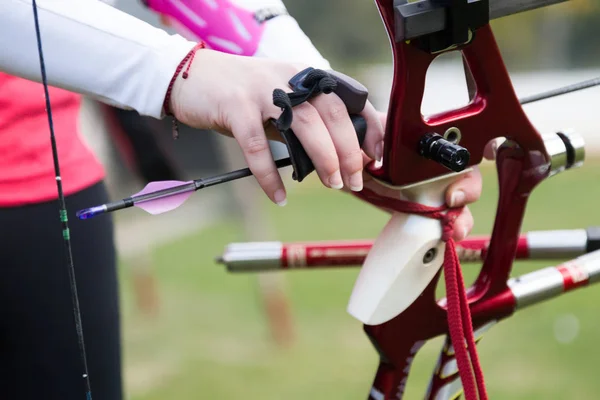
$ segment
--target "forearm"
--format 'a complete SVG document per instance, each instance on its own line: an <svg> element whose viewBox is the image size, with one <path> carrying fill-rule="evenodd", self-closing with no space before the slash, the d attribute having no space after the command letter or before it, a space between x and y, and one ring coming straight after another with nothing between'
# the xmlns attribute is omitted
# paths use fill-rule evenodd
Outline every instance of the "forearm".
<svg viewBox="0 0 600 400"><path fill-rule="evenodd" d="M303 31L294 18L288 15L284 15L265 22L266 27L263 39L260 43L256 56L279 59L307 64L315 68L326 69L331 69L330 63L316 48L310 39Z"/></svg>
<svg viewBox="0 0 600 400"><path fill-rule="evenodd" d="M172 36L167 33L97 0L37 0L37 4L47 77L50 85L87 95L117 107L133 109L144 115L160 118L165 94L170 81L178 65L195 44L177 35ZM35 81L41 81L40 66L31 0L2 0L0 11L0 71Z"/></svg>
<svg viewBox="0 0 600 400"><path fill-rule="evenodd" d="M170 24L180 33L193 40L202 40L215 50L233 54L276 59L307 64L316 68L330 69L329 63L319 52L292 16L288 15L284 5L280 0L215 0L209 1L175 0L143 0L149 8L166 17Z"/></svg>

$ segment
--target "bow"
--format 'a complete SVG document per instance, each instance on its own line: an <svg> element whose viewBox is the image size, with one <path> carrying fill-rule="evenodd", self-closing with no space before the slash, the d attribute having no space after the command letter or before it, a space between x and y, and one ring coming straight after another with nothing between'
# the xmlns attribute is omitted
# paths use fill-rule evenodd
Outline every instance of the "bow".
<svg viewBox="0 0 600 400"><path fill-rule="evenodd" d="M348 306L349 313L364 323L364 330L381 357L368 400L402 399L413 358L426 341L444 335L446 341L427 394L427 399L456 399L463 391L468 400L487 397L475 347L482 334L496 322L511 315L517 308L535 303L588 283L599 273L593 265L600 257L599 251L568 263L513 280L508 279L520 241L520 231L529 195L537 185L555 174L581 165L584 157L583 142L577 135L560 132L541 135L525 115L521 105L600 84L598 79L518 100L489 24L491 19L561 2L566 0L423 0L410 3L406 0L375 0L391 43L394 63L394 77L389 106L382 166L371 163L366 169L376 183L353 195L372 205L392 213L391 219L376 240L370 244ZM482 160L484 146L496 138L506 139L498 149L496 159L499 187L498 206L493 231L485 245L484 263L474 284L465 290L455 245L450 238L456 210L448 210L444 205L444 194L449 186ZM437 56L451 51L461 52L470 95L470 103L462 108L430 116L420 115L427 70ZM286 256L301 265L307 262L302 253L311 245L282 248L278 243L230 245L221 260L224 264L244 260L249 270L263 261L284 266L286 249L298 252ZM447 292L446 298L436 301L435 290L443 267ZM540 282L550 276L553 284Z"/></svg>
<svg viewBox="0 0 600 400"><path fill-rule="evenodd" d="M521 225L529 194L543 180L559 172L579 165L583 160L582 147L576 136L562 133L541 136L528 120L514 91L489 24L490 19L566 0L425 0L415 3L399 0L375 0L392 44L394 63L394 81L390 101L382 167L371 165L366 170L375 178L376 186L354 195L373 205L393 212L386 228L370 248L351 298L349 312L366 324L364 328L380 355L380 363L370 395L375 400L402 397L411 362L420 347L430 338L449 334L436 374L429 389L428 398L455 398L460 393L462 380L468 399L486 396L474 346L482 332L498 320L514 313L518 299L507 282L517 248ZM482 160L484 145L498 137L507 138L496 154L500 195L495 223L481 271L474 285L465 293L454 245L449 236L456 211L443 208L443 195L449 185ZM419 113L427 69L437 56L448 51L461 51L471 91L471 102L463 108L425 118ZM67 253L75 322L80 348L87 399L92 399L70 242L67 215L52 121L36 2L32 0L42 79L45 91L64 242ZM443 263L449 290L447 299L436 302L435 291ZM577 87L539 96L527 102L600 84L596 81ZM581 281L572 267L564 269L574 285ZM452 367L452 359L460 357L468 363L458 361L459 371ZM461 320L460 324L451 324L456 314Z"/></svg>
<svg viewBox="0 0 600 400"><path fill-rule="evenodd" d="M75 326L77 336L82 367L82 378L84 381L85 395L87 400L92 400L92 395L90 379L88 369L81 315L74 265L65 197L63 192L58 153L54 130L51 105L46 74L38 13L36 0L32 0L32 4L41 75L42 82L45 96L45 103L48 119L55 174L55 178L57 186L59 207L59 217L61 222L63 241L67 258L67 267L69 278L72 301Z"/></svg>
<svg viewBox="0 0 600 400"><path fill-rule="evenodd" d="M476 351L476 341L489 324L511 314L516 306L516 299L507 284L529 195L536 186L545 179L582 161L582 155L578 157L574 138L561 133L542 136L529 121L514 90L489 24L490 18L554 3L559 1L531 2L492 1L432 0L415 3L375 0L391 41L394 61L394 81L390 99L382 168L367 167L377 184L375 188L363 190L355 196L377 207L392 211L391 219L368 253L351 296L348 312L365 324L364 329L380 354L380 363L370 395L372 399L401 398L414 354L428 340L443 334L448 338L435 376L426 398L454 398L461 393L461 382L467 399L486 399L487 395ZM497 152L499 196L496 218L483 266L473 286L465 290L454 244L449 238L456 210L448 210L443 206L445 190L466 171L481 162L485 145L500 136L507 139ZM451 51L461 52L471 97L469 104L463 108L425 117L421 115L420 107L424 91L426 72L435 57ZM446 284L446 299L437 302L434 293L443 267ZM501 312L486 313L499 298L505 298ZM561 143L560 150L553 148L552 143ZM569 160L566 164L559 159L565 156ZM545 97L539 96L525 102Z"/></svg>
<svg viewBox="0 0 600 400"><path fill-rule="evenodd" d="M559 171L572 167L576 162L571 139L560 133L544 138L527 118L516 95L490 26L490 18L504 10L505 15L531 8L534 3L519 7L509 1L432 0L415 3L375 0L392 43L394 63L394 83L391 93L382 167L367 167L379 185L356 194L361 199L375 206L392 211L392 217L366 257L352 294L348 308L348 312L365 324L364 329L380 354L380 363L370 397L376 399L401 398L412 360L420 347L429 339L442 335L447 337L442 370L429 388L428 398L453 397L461 392L459 377L467 399L487 399L483 376L476 350L477 331L503 315L486 316L485 309L500 296L512 297L507 284L529 195L540 182ZM481 162L485 145L500 136L507 139L497 152L499 196L496 218L485 261L473 286L465 290L457 254L450 236L453 217L458 210L446 210L444 196L446 189L466 171ZM426 72L436 56L452 51L461 52L471 97L469 104L462 108L426 117L421 115L420 107L424 92ZM438 302L434 294L443 267L446 284L446 299ZM561 165L556 156L570 153L571 165ZM505 316L513 312L514 298L506 302ZM556 139L563 143L557 154L550 145ZM450 359L455 359L457 367L451 367Z"/></svg>

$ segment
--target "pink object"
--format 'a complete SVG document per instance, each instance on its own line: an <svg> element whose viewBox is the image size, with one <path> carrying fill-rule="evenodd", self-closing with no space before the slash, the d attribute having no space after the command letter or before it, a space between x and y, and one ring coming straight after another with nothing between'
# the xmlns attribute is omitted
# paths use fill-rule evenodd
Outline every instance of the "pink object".
<svg viewBox="0 0 600 400"><path fill-rule="evenodd" d="M184 182L180 181L158 181L149 183L139 192L133 196L135 204L138 207L153 215L159 214L173 210L183 204L195 190L194 189L193 181ZM181 187L181 192L176 194L166 194L165 197L152 199L153 200L137 200L135 199L145 194L151 193L166 189L174 188L176 187Z"/></svg>
<svg viewBox="0 0 600 400"><path fill-rule="evenodd" d="M49 135L48 118L44 105L44 92L41 84L0 72L0 207L14 207L54 200L58 198ZM104 169L94 154L84 141L79 132L79 117L81 96L55 87L49 87L54 126L59 154L63 189L66 197L97 183L104 178Z"/></svg>
<svg viewBox="0 0 600 400"><path fill-rule="evenodd" d="M238 55L253 56L256 52L265 27L257 20L252 12L239 7L227 0L146 0L147 6L157 12L172 18L179 32L184 31L190 39L194 38L203 40L214 50Z"/></svg>

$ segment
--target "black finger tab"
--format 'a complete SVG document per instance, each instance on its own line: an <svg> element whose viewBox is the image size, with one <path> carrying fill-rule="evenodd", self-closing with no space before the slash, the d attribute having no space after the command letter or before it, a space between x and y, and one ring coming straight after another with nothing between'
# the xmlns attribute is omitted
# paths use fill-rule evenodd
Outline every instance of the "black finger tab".
<svg viewBox="0 0 600 400"><path fill-rule="evenodd" d="M282 134L288 149L293 169L292 178L300 183L307 176L315 170L314 165L296 136L290 128L284 132ZM366 121L362 116L352 115L351 118L353 125L356 131L359 142L362 148L366 135L367 127Z"/></svg>
<svg viewBox="0 0 600 400"><path fill-rule="evenodd" d="M334 93L344 102L355 129L360 146L364 143L367 128L365 119L358 115L365 107L368 96L368 90L362 84L346 75L335 71L324 71L311 68L307 68L290 79L289 84L293 91L292 93L286 93L277 88L273 95L274 104L282 109L282 115L275 123L286 143L294 171L292 177L299 182L316 169L295 134L290 128L293 118L292 107L302 103L321 93L327 94Z"/></svg>

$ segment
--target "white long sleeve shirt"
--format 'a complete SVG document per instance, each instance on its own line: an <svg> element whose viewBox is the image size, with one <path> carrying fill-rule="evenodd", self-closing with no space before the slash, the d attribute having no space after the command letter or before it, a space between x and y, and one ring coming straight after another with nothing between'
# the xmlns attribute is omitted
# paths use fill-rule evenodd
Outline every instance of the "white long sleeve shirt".
<svg viewBox="0 0 600 400"><path fill-rule="evenodd" d="M117 107L133 109L144 115L159 118L163 116L162 106L167 88L177 66L196 43L179 35L172 35L98 0L37 0L37 5L47 77L50 85L87 95ZM39 82L41 78L32 4L32 0L0 0L0 71ZM314 47L291 16L283 15L263 22L266 26L255 55L304 62L320 68L328 68L329 64ZM249 8L259 10L262 4L272 5L274 0L245 0ZM244 0L235 0L238 6L244 7Z"/></svg>

